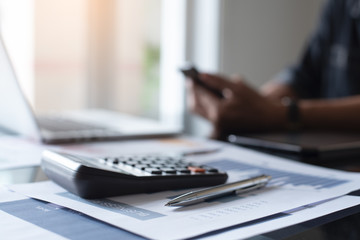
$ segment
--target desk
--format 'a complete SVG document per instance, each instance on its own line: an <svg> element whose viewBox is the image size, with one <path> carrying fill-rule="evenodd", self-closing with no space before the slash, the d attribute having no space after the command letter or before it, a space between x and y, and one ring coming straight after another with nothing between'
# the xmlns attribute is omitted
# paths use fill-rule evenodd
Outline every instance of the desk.
<svg viewBox="0 0 360 240"><path fill-rule="evenodd" d="M360 239L360 206L356 206L351 208L309 221L289 227L279 230L250 238L254 240L267 239L286 239L290 240L295 239ZM18 183L22 183L46 180L46 177L39 167L29 167L27 168L22 168L4 171L0 171L0 176L8 176L3 179L2 183L7 184ZM127 236L131 239L141 239L143 238L127 232Z"/></svg>

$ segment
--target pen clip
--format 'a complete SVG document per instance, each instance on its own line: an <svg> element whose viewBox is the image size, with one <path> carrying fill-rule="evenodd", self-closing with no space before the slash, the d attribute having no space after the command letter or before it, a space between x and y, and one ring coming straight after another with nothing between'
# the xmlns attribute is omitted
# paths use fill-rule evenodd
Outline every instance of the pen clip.
<svg viewBox="0 0 360 240"><path fill-rule="evenodd" d="M181 155L185 157L191 156L198 155L210 154L218 152L223 149L219 147L216 148L202 149L200 149L190 150L182 152Z"/></svg>
<svg viewBox="0 0 360 240"><path fill-rule="evenodd" d="M263 187L268 183L266 182L261 182L263 183L259 183L255 185L240 189L235 190L235 194L240 195L238 194L242 194L244 193L253 191L259 189Z"/></svg>

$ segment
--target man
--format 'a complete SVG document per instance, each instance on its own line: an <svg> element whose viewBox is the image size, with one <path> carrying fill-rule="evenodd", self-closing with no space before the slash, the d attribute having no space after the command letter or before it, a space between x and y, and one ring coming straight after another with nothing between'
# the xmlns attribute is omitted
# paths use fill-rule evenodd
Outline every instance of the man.
<svg viewBox="0 0 360 240"><path fill-rule="evenodd" d="M188 81L189 97L190 108L196 113L212 122L214 126L214 132L213 137L217 138L230 133L240 133L252 131L281 130L295 129L346 130L360 131L360 0L329 0L325 6L317 29L308 44L298 64L278 75L276 79L264 85L259 93L247 85L240 76L230 80L218 75L208 74L201 74L200 78L207 84L223 92L224 98L219 98L200 86Z"/></svg>

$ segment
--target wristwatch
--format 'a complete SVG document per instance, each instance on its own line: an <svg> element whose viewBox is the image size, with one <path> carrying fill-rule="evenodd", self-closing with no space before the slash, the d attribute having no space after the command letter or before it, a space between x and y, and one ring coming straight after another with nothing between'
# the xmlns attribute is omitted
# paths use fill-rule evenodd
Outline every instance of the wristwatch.
<svg viewBox="0 0 360 240"><path fill-rule="evenodd" d="M287 107L287 118L288 120L287 129L291 131L299 131L301 127L301 117L297 100L289 97L284 97L281 99L281 103L285 106Z"/></svg>

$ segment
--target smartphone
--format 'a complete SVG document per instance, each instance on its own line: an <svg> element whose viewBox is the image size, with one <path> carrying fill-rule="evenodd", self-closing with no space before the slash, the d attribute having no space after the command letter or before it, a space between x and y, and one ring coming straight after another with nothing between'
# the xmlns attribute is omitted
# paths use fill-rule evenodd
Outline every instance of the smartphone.
<svg viewBox="0 0 360 240"><path fill-rule="evenodd" d="M202 87L213 94L217 97L220 98L224 98L222 92L217 89L210 86L200 79L198 70L197 70L195 66L191 65L179 69L186 77L190 79L196 84Z"/></svg>

